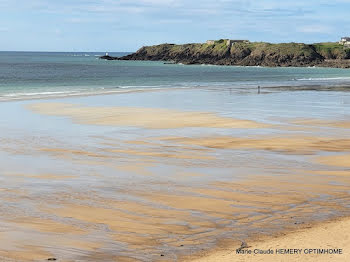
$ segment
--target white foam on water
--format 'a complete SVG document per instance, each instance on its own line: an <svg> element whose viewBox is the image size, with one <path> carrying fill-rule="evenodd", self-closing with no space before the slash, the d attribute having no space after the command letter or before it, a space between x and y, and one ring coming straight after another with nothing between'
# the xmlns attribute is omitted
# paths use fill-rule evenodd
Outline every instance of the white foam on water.
<svg viewBox="0 0 350 262"><path fill-rule="evenodd" d="M66 94L77 93L73 91L56 91L52 92L40 92L22 93L13 93L0 95L3 97L12 97L25 96L29 96L46 95L51 95Z"/></svg>
<svg viewBox="0 0 350 262"><path fill-rule="evenodd" d="M137 92L157 90L167 90L175 88L193 88L193 85L189 86L152 86L150 85L138 86L126 86L108 87L88 88L84 88L72 90L62 91L48 91L44 90L41 92L28 92L26 93L22 92L10 93L6 93L0 94L0 101L26 100L32 99L55 98L59 98L75 96L83 96L100 95L109 94L124 93Z"/></svg>
<svg viewBox="0 0 350 262"><path fill-rule="evenodd" d="M322 77L318 78L305 78L295 79L298 81L326 81L343 80L350 80L350 77Z"/></svg>

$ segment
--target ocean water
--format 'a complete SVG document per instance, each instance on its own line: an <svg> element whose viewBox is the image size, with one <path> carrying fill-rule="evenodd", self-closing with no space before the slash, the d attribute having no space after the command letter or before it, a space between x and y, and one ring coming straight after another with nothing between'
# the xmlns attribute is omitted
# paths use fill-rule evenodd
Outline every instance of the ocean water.
<svg viewBox="0 0 350 262"><path fill-rule="evenodd" d="M207 87L242 89L246 90L256 89L258 85L262 87L276 87L285 86L299 88L321 86L325 87L344 86L350 84L350 69L318 68L274 68L202 65L166 65L162 62L136 61L104 61L97 58L105 53L87 53L81 52L69 53L21 52L0 52L0 100L13 100L20 99L93 94L121 92L126 92L130 90L169 88L184 88ZM120 56L128 53L111 53L109 55Z"/></svg>

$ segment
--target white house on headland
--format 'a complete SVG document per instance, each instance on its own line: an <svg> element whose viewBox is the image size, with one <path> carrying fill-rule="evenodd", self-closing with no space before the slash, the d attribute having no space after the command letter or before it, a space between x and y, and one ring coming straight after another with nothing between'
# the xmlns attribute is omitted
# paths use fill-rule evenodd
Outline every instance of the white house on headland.
<svg viewBox="0 0 350 262"><path fill-rule="evenodd" d="M350 46L350 37L342 37L339 43L340 44L346 46Z"/></svg>
<svg viewBox="0 0 350 262"><path fill-rule="evenodd" d="M249 43L249 40L232 40L228 39L226 42L226 44L227 46L231 46L235 44L236 43Z"/></svg>
<svg viewBox="0 0 350 262"><path fill-rule="evenodd" d="M207 39L206 44L210 45L214 45L215 44L215 40L208 40Z"/></svg>
<svg viewBox="0 0 350 262"><path fill-rule="evenodd" d="M231 46L236 43L249 43L249 41L247 40L238 40L224 39L224 42L225 40L227 46ZM206 44L210 45L214 45L216 41L214 40L208 40L207 39Z"/></svg>

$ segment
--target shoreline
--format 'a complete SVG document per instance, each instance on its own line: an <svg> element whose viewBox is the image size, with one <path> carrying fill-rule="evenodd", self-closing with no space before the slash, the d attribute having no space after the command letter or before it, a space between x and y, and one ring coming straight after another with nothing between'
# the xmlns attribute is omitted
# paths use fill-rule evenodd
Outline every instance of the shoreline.
<svg viewBox="0 0 350 262"><path fill-rule="evenodd" d="M132 60L126 59L120 59L120 57L114 57L110 56L110 58L104 58L104 56L100 56L99 59L107 61L133 61L156 62L160 62L166 65L177 65L192 66L190 65L199 66L215 66L232 67L255 68L318 68L341 69L348 70L350 69L350 65L346 67L329 66L327 63L338 62L344 62L348 64L350 64L350 61L333 59L334 60L326 60L324 63L326 64L306 65L302 65L298 66L294 65L293 66L287 65L278 65L274 66L262 65L250 65L228 64L222 64L202 63L200 62L196 63L192 63L176 62L172 60L152 60L136 59Z"/></svg>
<svg viewBox="0 0 350 262"><path fill-rule="evenodd" d="M248 91L254 90L258 87L248 86L243 87L235 86L232 87L228 86L187 86L185 87L161 87L138 89L139 88L126 89L122 88L118 90L101 92L91 93L76 93L60 95L53 95L38 97L23 96L18 98L4 99L0 96L0 103L13 102L30 101L53 100L69 98L89 97L100 96L104 96L124 94L135 93L148 92L167 91L186 90L201 89L199 90L213 89L232 90L236 89L240 90L244 89ZM272 85L265 86L260 83L260 87L268 91L272 91L280 89L282 91L335 91L343 92L350 91L350 83L344 84L323 84L304 84L297 85L278 85L274 86Z"/></svg>
<svg viewBox="0 0 350 262"><path fill-rule="evenodd" d="M204 89L209 87L173 87L163 88L159 88L137 89L138 88L129 89L125 88L125 89L122 88L119 90L102 92L98 93L84 93L86 94L81 93L65 95L58 95L38 97L30 97L26 98L22 97L13 99L5 100L1 100L0 98L0 103L13 102L29 101L33 101L37 100L39 101L46 100L50 101L51 100L74 98L92 97L97 96L106 96L124 94L135 93L150 92L178 90L182 90L199 89L203 88Z"/></svg>
<svg viewBox="0 0 350 262"><path fill-rule="evenodd" d="M217 261L222 262L239 261L243 262L258 261L265 262L272 261L280 261L284 259L288 259L288 261L346 261L350 259L350 230L350 216L335 217L325 221L317 221L301 225L293 230L282 230L270 235L256 235L251 238L239 243L232 244L233 241L226 241L224 240L212 249L197 253L191 256L184 256L182 261L187 262L213 262ZM334 254L321 254L327 251Z"/></svg>

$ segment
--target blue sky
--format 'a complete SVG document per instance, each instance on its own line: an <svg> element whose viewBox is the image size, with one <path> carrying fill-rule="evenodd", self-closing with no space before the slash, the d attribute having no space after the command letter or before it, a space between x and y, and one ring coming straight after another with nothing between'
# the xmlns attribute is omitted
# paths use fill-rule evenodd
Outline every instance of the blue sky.
<svg viewBox="0 0 350 262"><path fill-rule="evenodd" d="M174 43L203 42L208 39L230 38L235 39L248 39L252 41L287 42L293 41L302 42L336 41L342 36L350 35L350 0L335 0L329 1L317 0L278 0L147 0L0 0L0 50L69 51L134 51L144 45L149 45L167 42Z"/></svg>

